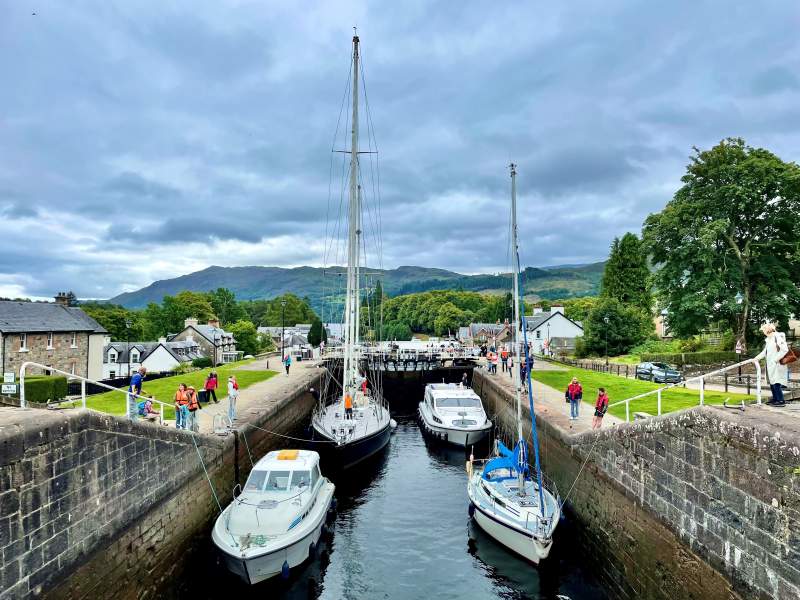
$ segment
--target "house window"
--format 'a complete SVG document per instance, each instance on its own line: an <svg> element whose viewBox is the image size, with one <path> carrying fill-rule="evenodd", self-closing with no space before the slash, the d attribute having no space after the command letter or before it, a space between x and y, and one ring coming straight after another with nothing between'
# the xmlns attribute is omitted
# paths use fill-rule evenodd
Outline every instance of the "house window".
<svg viewBox="0 0 800 600"><path fill-rule="evenodd" d="M139 361L140 356L138 352L138 351L135 350L131 352L131 362L136 363L140 362Z"/></svg>
<svg viewBox="0 0 800 600"><path fill-rule="evenodd" d="M536 337L537 339L541 339L541 332L542 331L538 330L536 332Z"/></svg>
<svg viewBox="0 0 800 600"><path fill-rule="evenodd" d="M108 356L108 362L114 364L118 363L117 362L117 353L114 351L109 351Z"/></svg>
<svg viewBox="0 0 800 600"><path fill-rule="evenodd" d="M73 361L73 363L71 363L70 373L73 375L75 375L76 371L76 365Z"/></svg>
<svg viewBox="0 0 800 600"><path fill-rule="evenodd" d="M113 379L114 378L116 377L116 371L113 371L113 370L109 372L109 378Z"/></svg>
<svg viewBox="0 0 800 600"><path fill-rule="evenodd" d="M27 342L27 334L25 333L21 333L19 337L20 339L20 352L28 351Z"/></svg>
<svg viewBox="0 0 800 600"><path fill-rule="evenodd" d="M72 332L71 342L71 346L72 348L76 348L77 346L77 332Z"/></svg>
<svg viewBox="0 0 800 600"><path fill-rule="evenodd" d="M52 351L53 347L53 332L49 332L47 335L47 349Z"/></svg>

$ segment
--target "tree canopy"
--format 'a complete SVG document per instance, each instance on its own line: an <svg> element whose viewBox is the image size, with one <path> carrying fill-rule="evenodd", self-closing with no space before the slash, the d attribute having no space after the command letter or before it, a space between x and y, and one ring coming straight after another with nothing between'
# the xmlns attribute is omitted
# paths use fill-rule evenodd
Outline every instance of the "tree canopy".
<svg viewBox="0 0 800 600"><path fill-rule="evenodd" d="M627 233L620 238L615 238L612 243L609 257L605 265L601 285L600 297L614 298L626 305L638 307L647 313L653 312L653 301L650 289L650 274L647 264L647 251L636 235L632 233Z"/></svg>
<svg viewBox="0 0 800 600"><path fill-rule="evenodd" d="M599 300L584 322L584 334L582 342L582 350L579 354L609 355L614 356L627 353L631 348L647 339L653 328L652 320L649 314L634 306L625 305L615 298L606 297Z"/></svg>
<svg viewBox="0 0 800 600"><path fill-rule="evenodd" d="M760 322L772 320L785 325L790 315L800 313L800 170L797 164L785 162L767 150L748 146L740 139L728 138L709 150L695 150L682 181L683 185L663 210L648 217L643 230L644 241L658 269L655 275L656 290L661 304L666 308L669 327L678 337L696 334L712 323L724 323L736 332L740 340L750 338Z"/></svg>

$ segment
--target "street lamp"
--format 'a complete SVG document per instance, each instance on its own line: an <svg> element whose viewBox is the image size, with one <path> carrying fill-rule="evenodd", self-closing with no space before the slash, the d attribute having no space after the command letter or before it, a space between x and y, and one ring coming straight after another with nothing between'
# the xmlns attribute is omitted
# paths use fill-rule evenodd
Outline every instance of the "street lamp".
<svg viewBox="0 0 800 600"><path fill-rule="evenodd" d="M609 363L608 348L608 325L610 321L609 316L605 315L603 319L605 326L605 357L606 367L608 368Z"/></svg>
<svg viewBox="0 0 800 600"><path fill-rule="evenodd" d="M285 325L285 314L286 300L281 300L282 313L282 317L281 321L282 323L281 328L282 332L281 339L281 359L282 363L286 359L285 354L285 331L284 333Z"/></svg>
<svg viewBox="0 0 800 600"><path fill-rule="evenodd" d="M548 321L547 326L547 346L548 354L553 357L553 352L551 346L550 328L550 324Z"/></svg>
<svg viewBox="0 0 800 600"><path fill-rule="evenodd" d="M127 365L127 374L130 378L130 329L132 325L132 322L129 318L125 320L126 332L126 343Z"/></svg>
<svg viewBox="0 0 800 600"><path fill-rule="evenodd" d="M737 354L737 362L744 350L745 343L744 336L741 337L737 336L737 341L736 345L735 350ZM736 303L740 308L744 298L741 293L742 292L737 292L735 299ZM738 376L740 383L742 378L742 370L741 365L738 368ZM745 325L742 321L742 325L741 329L744 330L745 329Z"/></svg>

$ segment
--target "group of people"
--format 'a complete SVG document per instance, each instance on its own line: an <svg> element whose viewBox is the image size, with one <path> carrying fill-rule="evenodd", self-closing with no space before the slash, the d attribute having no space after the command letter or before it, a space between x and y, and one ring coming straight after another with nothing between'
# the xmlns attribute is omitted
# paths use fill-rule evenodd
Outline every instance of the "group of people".
<svg viewBox="0 0 800 600"><path fill-rule="evenodd" d="M199 415L198 410L202 409L200 395L194 386L181 383L174 395L175 417L176 429L199 431ZM162 413L154 408L155 399L151 393L145 397L142 392L143 382L147 371L145 367L140 367L132 377L128 391L128 416L133 420L140 418L152 421L158 420ZM239 385L234 374L228 377L227 387L228 409L228 420L231 426L236 417L236 405L239 395ZM219 403L216 392L218 388L218 374L212 370L206 377L203 387L207 402Z"/></svg>
<svg viewBox="0 0 800 600"><path fill-rule="evenodd" d="M580 406L583 396L583 389L577 377L573 377L565 392L565 400L570 406L570 420L574 421L578 419L580 411ZM602 424L602 420L608 409L609 403L609 398L604 387L598 388L598 395L595 402L595 407L592 424L592 429L599 429Z"/></svg>

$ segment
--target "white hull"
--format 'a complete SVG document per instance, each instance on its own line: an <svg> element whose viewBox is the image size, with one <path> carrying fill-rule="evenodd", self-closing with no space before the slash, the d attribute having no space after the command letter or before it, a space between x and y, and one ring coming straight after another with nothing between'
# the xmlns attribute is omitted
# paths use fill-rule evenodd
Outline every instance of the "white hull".
<svg viewBox="0 0 800 600"><path fill-rule="evenodd" d="M482 427L473 429L459 428L451 428L438 425L430 421L423 407L423 403L420 403L419 414L423 425L427 431L439 439L458 446L467 447L471 445L476 444L485 439L490 433L492 429L492 421L487 421Z"/></svg>
<svg viewBox="0 0 800 600"><path fill-rule="evenodd" d="M489 535L497 541L522 557L535 564L548 556L552 544L552 540L543 543L526 535L512 530L505 525L500 524L476 508L473 517L479 526Z"/></svg>

